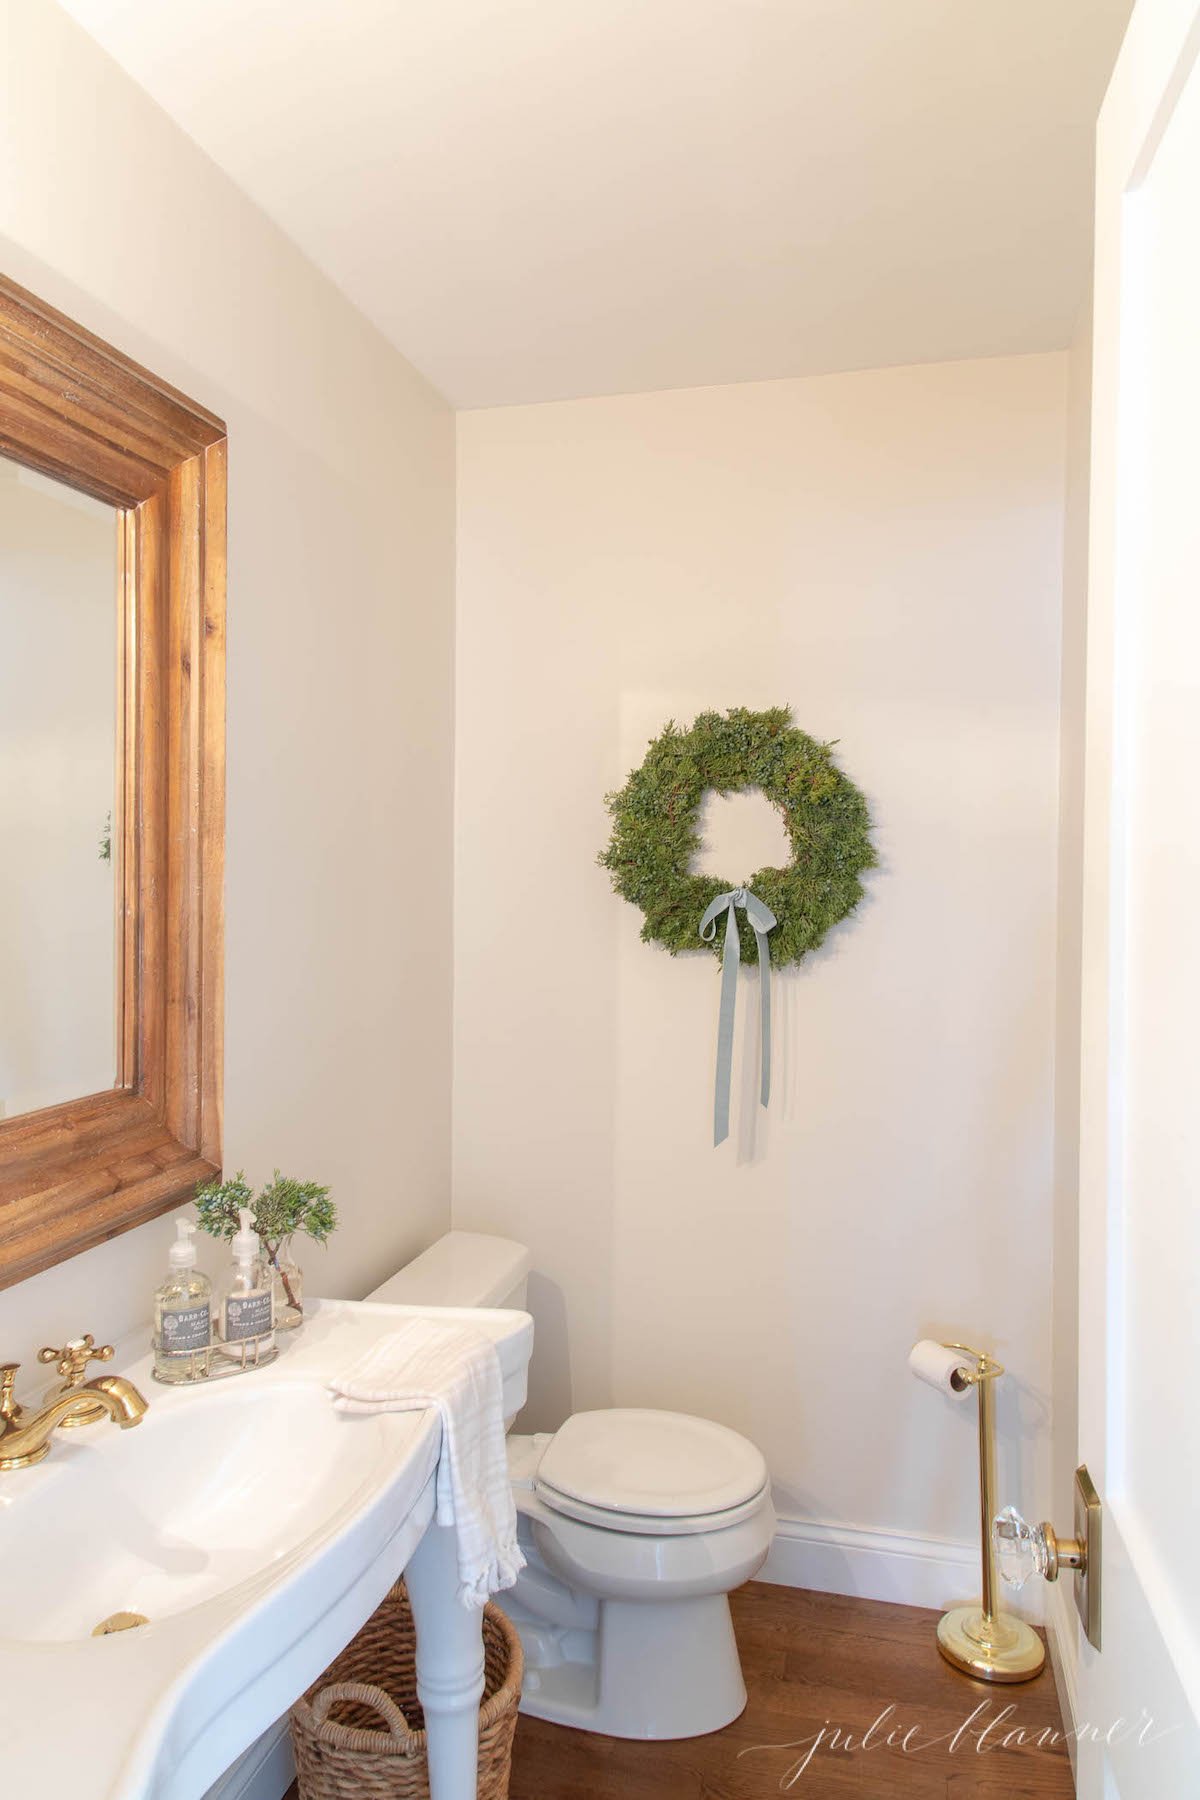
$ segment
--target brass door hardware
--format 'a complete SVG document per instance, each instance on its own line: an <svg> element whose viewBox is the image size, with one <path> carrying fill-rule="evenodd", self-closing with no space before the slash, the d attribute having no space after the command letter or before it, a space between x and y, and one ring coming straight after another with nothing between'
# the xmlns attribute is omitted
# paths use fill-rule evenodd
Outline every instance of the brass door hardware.
<svg viewBox="0 0 1200 1800"><path fill-rule="evenodd" d="M89 1332L84 1337L69 1341L61 1348L44 1347L38 1351L38 1362L43 1364L56 1363L58 1372L63 1379L46 1390L45 1401L49 1403L84 1383L88 1364L92 1361L107 1362L114 1356L114 1347L110 1344L95 1348L95 1338ZM71 1429L97 1422L107 1416L103 1404L84 1405L61 1422L61 1429Z"/></svg>
<svg viewBox="0 0 1200 1800"><path fill-rule="evenodd" d="M11 1471L39 1463L48 1453L53 1432L79 1410L98 1408L124 1430L139 1423L147 1410L147 1402L137 1389L123 1376L100 1376L70 1389L32 1415L15 1401L14 1387L19 1364L0 1364L0 1471Z"/></svg>
<svg viewBox="0 0 1200 1800"><path fill-rule="evenodd" d="M1102 1506L1086 1466L1076 1469L1074 1487L1074 1537L1061 1539L1047 1520L1033 1528L1014 1507L1005 1508L994 1520L993 1534L1003 1579L1013 1588L1020 1588L1034 1573L1053 1583L1065 1567L1076 1574L1075 1600L1088 1641L1098 1650L1101 1646L1101 1550Z"/></svg>
<svg viewBox="0 0 1200 1800"><path fill-rule="evenodd" d="M1088 1640L1097 1651L1101 1646L1102 1504L1085 1464L1075 1471L1074 1488L1074 1527L1076 1540L1082 1540L1084 1548L1084 1561L1075 1566L1078 1578L1075 1585L1076 1605Z"/></svg>

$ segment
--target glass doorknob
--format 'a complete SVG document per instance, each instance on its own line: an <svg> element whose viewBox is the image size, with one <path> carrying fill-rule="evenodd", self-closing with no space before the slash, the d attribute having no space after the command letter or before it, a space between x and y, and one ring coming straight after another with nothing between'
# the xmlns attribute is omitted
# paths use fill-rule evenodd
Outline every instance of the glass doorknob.
<svg viewBox="0 0 1200 1800"><path fill-rule="evenodd" d="M993 1522L993 1538L999 1572L1006 1585L1015 1590L1022 1588L1032 1576L1038 1575L1051 1582L1057 1580L1060 1568L1065 1566L1081 1571L1086 1568L1086 1553L1083 1545L1075 1539L1059 1539L1051 1524L1046 1520L1036 1527L1030 1525L1016 1508L1009 1506L997 1514Z"/></svg>

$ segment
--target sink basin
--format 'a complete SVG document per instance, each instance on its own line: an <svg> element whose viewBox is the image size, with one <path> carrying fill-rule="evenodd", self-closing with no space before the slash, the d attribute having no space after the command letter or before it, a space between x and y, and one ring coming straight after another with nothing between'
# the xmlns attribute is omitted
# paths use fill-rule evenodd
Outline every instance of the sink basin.
<svg viewBox="0 0 1200 1800"><path fill-rule="evenodd" d="M434 1411L345 1416L333 1409L327 1382L419 1308L319 1301L273 1365L196 1388L160 1386L152 1380L150 1358L133 1347L111 1365L143 1392L150 1408L138 1425L123 1431L106 1421L56 1435L44 1462L0 1475L0 1690L5 1697L2 1792L55 1800L195 1800L277 1719L361 1627L403 1569L443 1533L430 1530L440 1428ZM436 1310L490 1335L499 1355L506 1417L523 1404L533 1324L523 1312ZM437 1639L459 1625L453 1553L442 1546L429 1554L440 1558ZM140 1615L146 1622L93 1637L94 1628L118 1613ZM71 1694L70 1729L63 1729L62 1694ZM466 1792L467 1774L441 1791Z"/></svg>
<svg viewBox="0 0 1200 1800"><path fill-rule="evenodd" d="M158 1621L233 1590L303 1549L317 1530L326 1531L363 1489L384 1474L391 1451L382 1417L350 1419L335 1412L320 1386L295 1382L257 1388L252 1377L237 1377L191 1395L187 1410L160 1411L153 1404L140 1425L119 1434L104 1424L57 1438L35 1512L26 1518L16 1506L0 1509L0 1558L6 1573L0 1588L0 1637L42 1642L87 1638L101 1621L121 1609Z"/></svg>

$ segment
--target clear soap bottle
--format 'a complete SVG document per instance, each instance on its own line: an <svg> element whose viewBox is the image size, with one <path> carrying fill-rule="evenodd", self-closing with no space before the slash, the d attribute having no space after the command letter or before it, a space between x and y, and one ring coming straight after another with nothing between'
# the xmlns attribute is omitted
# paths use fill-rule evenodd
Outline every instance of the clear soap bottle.
<svg viewBox="0 0 1200 1800"><path fill-rule="evenodd" d="M277 1355L274 1326L274 1286L269 1276L264 1279L261 1266L261 1246L253 1225L253 1213L247 1209L239 1209L240 1230L232 1238L232 1267L219 1284L216 1309L216 1335L222 1356L243 1368L259 1367Z"/></svg>
<svg viewBox="0 0 1200 1800"><path fill-rule="evenodd" d="M157 1380L171 1384L184 1384L208 1377L212 1335L212 1284L196 1266L195 1225L182 1217L176 1221L177 1239L170 1247L168 1276L154 1294L153 1375Z"/></svg>

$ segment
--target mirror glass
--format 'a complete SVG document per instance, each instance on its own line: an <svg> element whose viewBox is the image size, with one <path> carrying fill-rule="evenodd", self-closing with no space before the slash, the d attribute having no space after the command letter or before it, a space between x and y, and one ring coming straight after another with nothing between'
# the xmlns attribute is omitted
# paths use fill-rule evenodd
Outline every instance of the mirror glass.
<svg viewBox="0 0 1200 1800"><path fill-rule="evenodd" d="M101 1091L115 1083L118 865L114 835L118 670L118 514L114 508L16 463L0 459L0 1117L8 1117Z"/></svg>

